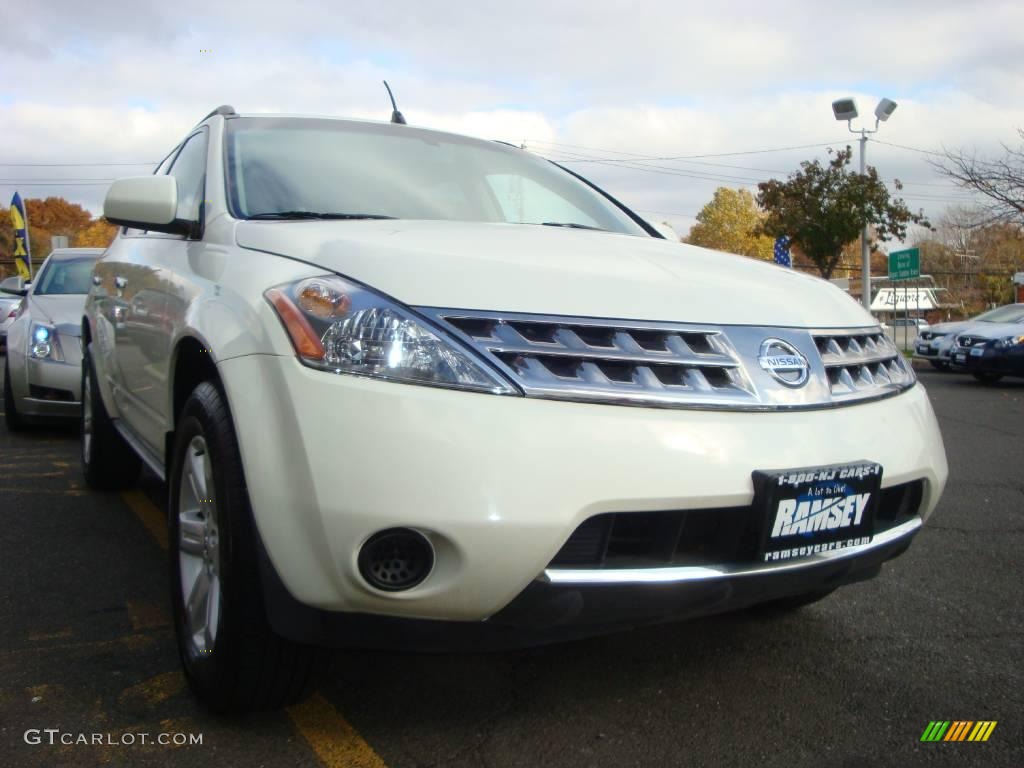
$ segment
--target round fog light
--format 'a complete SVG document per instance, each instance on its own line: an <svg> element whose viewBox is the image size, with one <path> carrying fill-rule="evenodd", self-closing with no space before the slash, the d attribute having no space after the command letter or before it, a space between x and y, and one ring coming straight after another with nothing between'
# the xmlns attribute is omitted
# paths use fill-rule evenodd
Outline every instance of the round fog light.
<svg viewBox="0 0 1024 768"><path fill-rule="evenodd" d="M395 528L381 531L370 537L360 550L358 564L360 573L369 585L381 591L401 591L410 589L423 582L432 570L434 563L433 547L423 534L407 528Z"/></svg>

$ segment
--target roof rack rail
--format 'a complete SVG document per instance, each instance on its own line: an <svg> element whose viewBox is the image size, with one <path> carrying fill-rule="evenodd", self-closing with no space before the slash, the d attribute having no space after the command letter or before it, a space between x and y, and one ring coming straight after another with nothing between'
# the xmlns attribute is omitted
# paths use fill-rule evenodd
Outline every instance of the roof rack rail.
<svg viewBox="0 0 1024 768"><path fill-rule="evenodd" d="M199 121L196 125L200 124L215 115L230 116L236 116L237 114L233 106L227 105L221 105L212 111Z"/></svg>

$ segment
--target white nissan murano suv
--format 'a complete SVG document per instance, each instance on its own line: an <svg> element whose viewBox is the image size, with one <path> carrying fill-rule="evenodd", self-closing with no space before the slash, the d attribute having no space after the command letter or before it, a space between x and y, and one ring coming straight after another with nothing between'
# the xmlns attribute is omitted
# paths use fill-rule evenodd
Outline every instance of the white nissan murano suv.
<svg viewBox="0 0 1024 768"><path fill-rule="evenodd" d="M244 115L222 106L204 119L150 176L120 179L108 190L104 215L123 228L94 268L82 326L82 456L86 479L96 489L135 483L142 462L167 482L174 619L182 661L193 691L215 711L278 707L297 699L322 676L327 649L350 647L482 648L538 643L766 604L786 609L813 602L845 584L871 577L908 546L936 505L948 476L943 444L930 403L912 369L867 312L831 284L774 265L667 241L645 221L588 181L546 160L507 145L404 125L309 117Z"/></svg>

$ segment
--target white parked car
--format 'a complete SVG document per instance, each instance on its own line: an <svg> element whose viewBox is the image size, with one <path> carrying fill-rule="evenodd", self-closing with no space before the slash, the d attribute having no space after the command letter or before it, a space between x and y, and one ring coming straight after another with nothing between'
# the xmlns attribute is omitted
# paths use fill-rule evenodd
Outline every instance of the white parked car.
<svg viewBox="0 0 1024 768"><path fill-rule="evenodd" d="M83 248L56 249L47 257L30 285L18 277L7 278L0 286L5 295L18 297L19 309L7 333L7 357L3 381L4 421L9 430L23 429L32 422L42 420L78 419L80 414L81 318L93 266L103 249Z"/></svg>
<svg viewBox="0 0 1024 768"><path fill-rule="evenodd" d="M402 125L315 118L241 115L224 106L203 120L149 177L117 180L107 193L105 216L125 227L97 265L83 323L83 466L91 485L108 488L132 483L141 459L169 483L173 612L184 667L193 689L215 710L281 706L315 681L322 647L503 645L532 643L770 603L790 608L819 599L843 584L875 576L884 562L904 551L935 507L948 476L942 441L926 392L870 315L836 286L768 264L665 240L626 207L571 172L510 146Z"/></svg>
<svg viewBox="0 0 1024 768"><path fill-rule="evenodd" d="M885 332L899 350L913 350L914 341L923 333L928 331L930 327L929 323L923 318L916 318L896 317L884 326Z"/></svg>

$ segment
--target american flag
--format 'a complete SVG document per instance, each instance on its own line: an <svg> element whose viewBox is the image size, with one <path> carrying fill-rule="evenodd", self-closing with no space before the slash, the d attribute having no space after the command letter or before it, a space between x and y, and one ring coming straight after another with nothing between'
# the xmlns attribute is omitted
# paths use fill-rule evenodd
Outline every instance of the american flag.
<svg viewBox="0 0 1024 768"><path fill-rule="evenodd" d="M792 267L792 260L790 252L790 238L784 235L777 238L774 245L773 254L775 263L787 267Z"/></svg>

